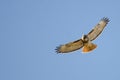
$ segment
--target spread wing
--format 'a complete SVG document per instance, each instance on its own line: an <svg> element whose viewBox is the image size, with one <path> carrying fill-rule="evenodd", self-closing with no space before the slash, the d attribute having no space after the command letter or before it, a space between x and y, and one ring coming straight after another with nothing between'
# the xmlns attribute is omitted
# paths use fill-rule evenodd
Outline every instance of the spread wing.
<svg viewBox="0 0 120 80"><path fill-rule="evenodd" d="M109 19L104 17L105 18L102 18L98 24L88 33L88 36L91 41L97 38L103 30L109 21Z"/></svg>
<svg viewBox="0 0 120 80"><path fill-rule="evenodd" d="M68 43L63 45L60 45L60 46L56 48L56 52L59 53L65 53L74 51L79 49L83 47L83 43L82 39L78 39L80 40L77 40L73 42Z"/></svg>

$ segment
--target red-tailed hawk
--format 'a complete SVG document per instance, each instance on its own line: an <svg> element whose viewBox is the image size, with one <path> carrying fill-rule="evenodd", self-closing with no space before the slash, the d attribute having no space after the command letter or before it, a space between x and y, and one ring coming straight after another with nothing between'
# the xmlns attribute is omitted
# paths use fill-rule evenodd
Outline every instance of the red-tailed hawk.
<svg viewBox="0 0 120 80"><path fill-rule="evenodd" d="M103 18L99 21L99 22L87 35L83 35L81 39L71 42L67 43L68 44L61 45L59 46L55 49L57 53L66 53L74 51L79 49L82 48L82 52L84 53L89 52L95 49L97 46L96 44L92 43L92 41L98 37L105 27L109 21L109 19L105 17Z"/></svg>

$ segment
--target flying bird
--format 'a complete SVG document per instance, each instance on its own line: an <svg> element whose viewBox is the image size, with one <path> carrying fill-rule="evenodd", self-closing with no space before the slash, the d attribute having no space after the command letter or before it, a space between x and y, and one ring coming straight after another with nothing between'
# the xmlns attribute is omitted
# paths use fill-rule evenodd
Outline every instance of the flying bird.
<svg viewBox="0 0 120 80"><path fill-rule="evenodd" d="M109 20L107 17L105 17L101 19L98 23L87 35L83 35L82 38L79 39L75 41L67 43L68 44L59 45L61 46L56 47L56 49L55 49L57 53L66 53L74 51L82 48L82 52L85 53L89 52L95 49L97 46L96 44L92 43L92 41L96 39L101 33L107 24L108 24Z"/></svg>

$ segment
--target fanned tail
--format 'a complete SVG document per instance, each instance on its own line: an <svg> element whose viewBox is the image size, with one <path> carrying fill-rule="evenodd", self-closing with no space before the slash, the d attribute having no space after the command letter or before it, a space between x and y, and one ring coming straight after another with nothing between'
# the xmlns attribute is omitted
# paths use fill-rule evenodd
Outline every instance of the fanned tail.
<svg viewBox="0 0 120 80"><path fill-rule="evenodd" d="M97 45L92 43L86 43L82 49L82 52L85 53L89 52L93 50L97 47Z"/></svg>

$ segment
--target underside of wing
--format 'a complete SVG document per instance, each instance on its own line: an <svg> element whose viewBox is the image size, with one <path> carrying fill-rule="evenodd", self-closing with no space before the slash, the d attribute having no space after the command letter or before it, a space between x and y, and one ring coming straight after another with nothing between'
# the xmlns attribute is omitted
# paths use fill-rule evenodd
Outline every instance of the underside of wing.
<svg viewBox="0 0 120 80"><path fill-rule="evenodd" d="M78 39L80 40L77 40L73 42L68 43L63 45L61 45L56 48L56 52L59 53L66 53L74 51L79 49L83 47L83 43L82 39Z"/></svg>
<svg viewBox="0 0 120 80"><path fill-rule="evenodd" d="M103 30L109 21L109 19L104 17L105 18L102 18L98 24L88 33L88 36L91 41L97 38Z"/></svg>

